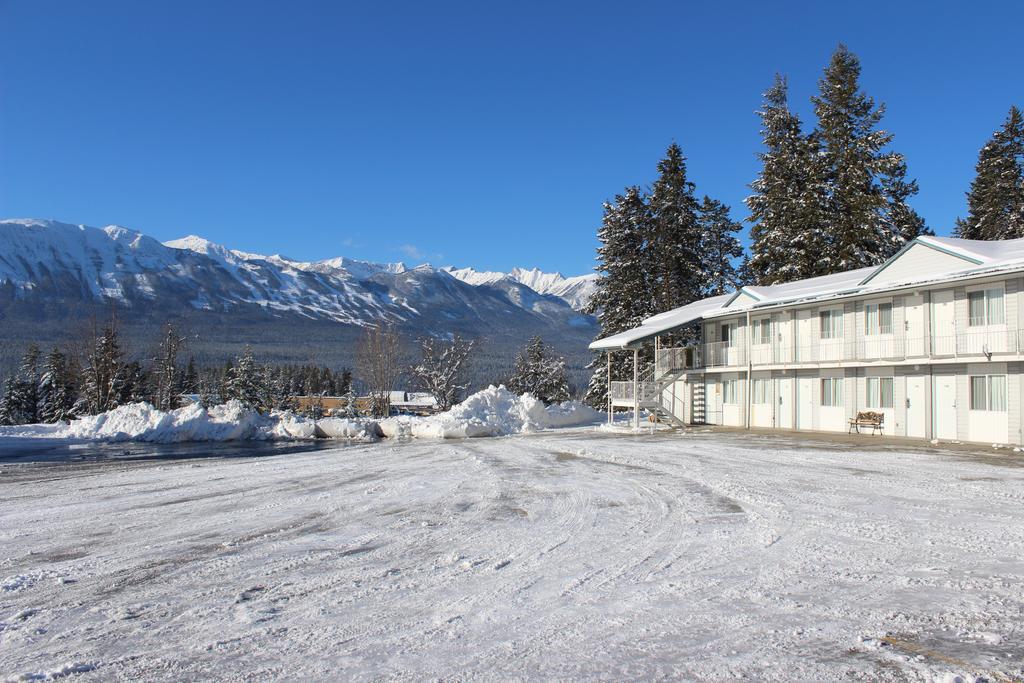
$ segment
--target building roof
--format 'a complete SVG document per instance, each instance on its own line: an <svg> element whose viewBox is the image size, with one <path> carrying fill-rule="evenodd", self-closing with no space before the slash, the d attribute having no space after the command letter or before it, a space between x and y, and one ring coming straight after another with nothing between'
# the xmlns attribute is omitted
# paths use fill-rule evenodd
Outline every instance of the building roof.
<svg viewBox="0 0 1024 683"><path fill-rule="evenodd" d="M948 237L922 236L912 241L881 265L776 285L743 287L730 294L708 298L645 319L639 327L600 339L590 344L592 350L611 350L633 348L659 335L668 333L703 319L731 316L737 313L773 306L830 299L857 294L880 293L909 286L930 284L1015 270L1024 270L1024 239L993 241L966 240ZM904 258L915 245L920 245L957 258L947 260L940 266L913 268L911 272L880 282L875 282L876 277Z"/></svg>

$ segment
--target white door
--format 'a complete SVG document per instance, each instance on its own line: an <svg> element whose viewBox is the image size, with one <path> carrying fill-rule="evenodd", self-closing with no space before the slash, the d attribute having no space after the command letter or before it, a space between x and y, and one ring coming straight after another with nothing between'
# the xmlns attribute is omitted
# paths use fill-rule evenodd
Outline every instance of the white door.
<svg viewBox="0 0 1024 683"><path fill-rule="evenodd" d="M797 416L797 429L808 430L813 428L812 421L812 406L814 383L814 378L799 378L797 392L797 405L798 409Z"/></svg>
<svg viewBox="0 0 1024 683"><path fill-rule="evenodd" d="M911 437L922 438L926 437L926 381L924 376L918 375L906 376L906 436Z"/></svg>
<svg viewBox="0 0 1024 683"><path fill-rule="evenodd" d="M814 345L815 341L813 324L817 321L812 316L812 312L808 310L798 311L797 328L797 347L795 350L795 356L798 361L807 362L815 360Z"/></svg>
<svg viewBox="0 0 1024 683"><path fill-rule="evenodd" d="M956 347L955 332L955 314L953 290L932 292L931 316L932 324L932 355L951 356L955 354Z"/></svg>
<svg viewBox="0 0 1024 683"><path fill-rule="evenodd" d="M918 295L904 297L904 305L905 321L904 326L905 354L909 357L920 357L924 355L925 351L924 307L923 296Z"/></svg>
<svg viewBox="0 0 1024 683"><path fill-rule="evenodd" d="M956 392L956 375L934 375L934 428L933 433L936 439L953 440L957 439L957 415Z"/></svg>
<svg viewBox="0 0 1024 683"><path fill-rule="evenodd" d="M790 430L793 426L793 378L789 377L784 377L777 380L778 409L777 414L776 427Z"/></svg>

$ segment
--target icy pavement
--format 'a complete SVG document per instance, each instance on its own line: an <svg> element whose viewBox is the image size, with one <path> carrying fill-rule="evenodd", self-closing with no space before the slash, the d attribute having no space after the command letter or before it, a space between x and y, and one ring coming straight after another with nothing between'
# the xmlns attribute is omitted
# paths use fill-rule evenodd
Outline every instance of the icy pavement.
<svg viewBox="0 0 1024 683"><path fill-rule="evenodd" d="M47 675L65 680L461 679L529 678L835 680L942 680L954 674L1010 681L1024 674L1024 463L1018 455L981 458L939 451L853 450L767 437L719 434L627 436L577 430L473 441L383 443L277 457L0 467L0 679Z"/></svg>

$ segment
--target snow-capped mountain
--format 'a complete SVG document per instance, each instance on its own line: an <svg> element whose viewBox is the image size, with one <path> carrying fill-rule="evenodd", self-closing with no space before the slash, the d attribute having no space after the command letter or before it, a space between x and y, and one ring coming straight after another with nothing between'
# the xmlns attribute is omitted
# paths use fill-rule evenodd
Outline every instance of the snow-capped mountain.
<svg viewBox="0 0 1024 683"><path fill-rule="evenodd" d="M567 278L560 273L548 273L535 269L514 268L508 273L489 271L478 271L472 268L455 268L449 267L444 269L456 278L473 285L493 284L502 280L510 280L524 285L541 294L546 294L562 298L575 309L582 311L587 305L596 290L598 274L586 274Z"/></svg>
<svg viewBox="0 0 1024 683"><path fill-rule="evenodd" d="M538 333L568 351L585 348L595 331L595 319L578 311L579 291L571 291L572 279L530 271L516 271L509 277L467 279L447 270L424 265L412 268L400 263L377 264L340 257L311 262L242 252L193 236L162 243L139 232L116 226L97 228L45 220L0 220L0 339L8 334L27 339L26 327L53 329L56 336L76 317L108 315L113 307L120 319L145 331L164 319L185 319L214 343L223 338L240 339L239 326L248 326L247 340L264 342L272 336L280 342L284 355L313 344L311 335L352 340L354 333L332 332L338 323L354 329L386 320L416 335L457 333L474 338L487 338L495 353Z"/></svg>

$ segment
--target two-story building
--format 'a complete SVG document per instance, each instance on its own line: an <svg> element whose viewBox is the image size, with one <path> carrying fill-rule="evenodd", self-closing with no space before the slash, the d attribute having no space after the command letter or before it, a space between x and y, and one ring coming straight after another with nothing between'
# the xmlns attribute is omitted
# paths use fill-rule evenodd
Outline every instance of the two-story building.
<svg viewBox="0 0 1024 683"><path fill-rule="evenodd" d="M647 319L640 327L596 341L590 347L610 353L636 352L647 344L655 347L655 367L637 370L633 378L610 378L609 413L617 406L650 410L673 422L819 431L845 431L858 412L870 411L884 414L884 434L919 438L1024 445L1024 240L985 242L926 236L918 238L880 266L772 286L744 287L728 295L706 299ZM700 327L701 343L687 348L666 348L661 340L693 324Z"/></svg>

